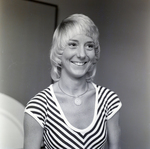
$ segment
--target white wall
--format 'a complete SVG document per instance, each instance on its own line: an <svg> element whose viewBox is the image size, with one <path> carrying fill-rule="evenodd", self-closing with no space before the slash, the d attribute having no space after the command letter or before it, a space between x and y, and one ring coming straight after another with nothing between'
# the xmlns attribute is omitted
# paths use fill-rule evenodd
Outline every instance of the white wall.
<svg viewBox="0 0 150 149"><path fill-rule="evenodd" d="M149 115L150 113L149 109L150 103L150 91L149 93L150 85L150 28L149 30L150 22L150 2L147 0L124 0L120 1L118 0L114 1L106 0L87 0L89 1L81 0L43 0L41 1L57 4L59 8L59 12L58 21L59 22L64 18L73 13L83 13L87 15L92 18L99 28L101 34L100 38L101 48L101 57L98 63L98 68L96 77L95 82L99 84L107 87L115 91L119 96L123 104L121 111L120 120L122 131L122 135L121 139L122 149L150 149L150 119Z"/></svg>

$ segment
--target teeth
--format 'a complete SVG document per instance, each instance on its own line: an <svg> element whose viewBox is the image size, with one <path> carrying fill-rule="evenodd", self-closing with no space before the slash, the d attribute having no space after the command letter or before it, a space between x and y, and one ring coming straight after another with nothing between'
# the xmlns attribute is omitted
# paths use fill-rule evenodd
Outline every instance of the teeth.
<svg viewBox="0 0 150 149"><path fill-rule="evenodd" d="M75 65L82 66L86 63L83 62L73 62Z"/></svg>

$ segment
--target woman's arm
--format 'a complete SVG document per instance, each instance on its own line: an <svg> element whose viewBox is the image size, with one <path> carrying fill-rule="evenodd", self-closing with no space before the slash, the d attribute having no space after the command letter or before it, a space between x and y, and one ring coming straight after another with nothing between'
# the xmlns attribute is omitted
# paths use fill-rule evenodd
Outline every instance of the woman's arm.
<svg viewBox="0 0 150 149"><path fill-rule="evenodd" d="M37 121L32 117L26 113L25 112L24 123L24 149L39 149L41 148L41 144L43 135L43 129Z"/></svg>
<svg viewBox="0 0 150 149"><path fill-rule="evenodd" d="M107 123L108 135L108 143L109 149L120 149L120 144L119 144L121 129L120 131L119 120L119 112L117 112L113 117L109 119Z"/></svg>

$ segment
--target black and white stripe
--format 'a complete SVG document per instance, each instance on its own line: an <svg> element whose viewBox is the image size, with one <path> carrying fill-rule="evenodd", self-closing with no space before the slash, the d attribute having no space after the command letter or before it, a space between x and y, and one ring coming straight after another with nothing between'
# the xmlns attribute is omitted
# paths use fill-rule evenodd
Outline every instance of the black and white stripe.
<svg viewBox="0 0 150 149"><path fill-rule="evenodd" d="M94 84L93 84L96 90L96 106L97 108L95 113L95 117L94 121L91 126L86 129L80 131L68 126L61 113L55 98L53 90L52 85L51 85L46 89L39 93L32 99L29 101L25 110L28 113L36 119L44 129L44 133L43 135L45 147L45 149L103 149L107 138L107 133L106 126L107 120L108 120L120 109L122 104L121 103L117 95L112 91L104 87L98 86Z"/></svg>

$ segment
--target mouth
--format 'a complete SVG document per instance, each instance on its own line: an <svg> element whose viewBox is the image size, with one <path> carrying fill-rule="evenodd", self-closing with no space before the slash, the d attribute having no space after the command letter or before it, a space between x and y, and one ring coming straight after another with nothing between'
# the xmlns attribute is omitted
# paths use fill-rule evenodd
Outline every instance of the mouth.
<svg viewBox="0 0 150 149"><path fill-rule="evenodd" d="M82 66L84 65L88 62L81 62L71 61L71 63L75 64L73 65Z"/></svg>

